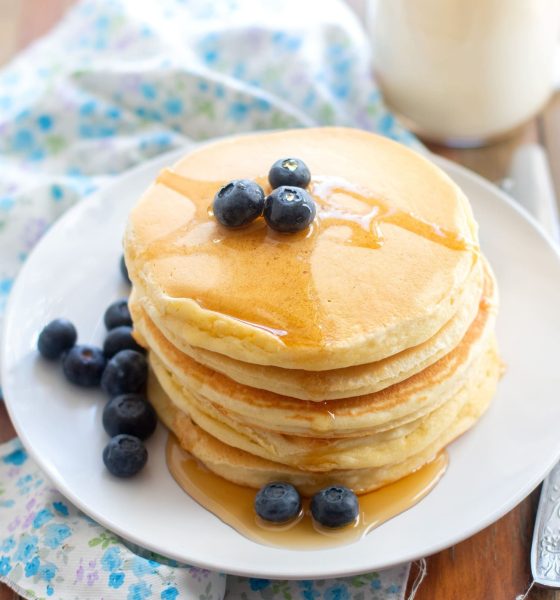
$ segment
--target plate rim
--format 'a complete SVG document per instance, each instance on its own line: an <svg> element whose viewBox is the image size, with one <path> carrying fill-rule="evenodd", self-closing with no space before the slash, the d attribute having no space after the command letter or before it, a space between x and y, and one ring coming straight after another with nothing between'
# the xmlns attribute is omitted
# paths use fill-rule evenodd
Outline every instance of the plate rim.
<svg viewBox="0 0 560 600"><path fill-rule="evenodd" d="M130 534L81 501L51 462L37 453L32 443L25 434L25 428L16 415L15 402L12 396L3 400L18 437L28 453L61 493L80 510L104 527L128 541L145 548L150 548L159 553L170 558L216 571L224 571L224 565L205 560L201 562L167 551L155 542L145 540ZM506 502L497 507L475 525L430 547L422 556L438 552L472 536L505 515L536 488L560 458L560 438L555 452L538 463L545 466L535 470L537 474ZM449 175L454 172L474 182L477 187L481 187L524 219L537 232L560 263L560 249L537 220L505 192L478 174L446 158L427 153L428 157ZM121 174L69 209L54 223L33 249L30 256L41 251L41 246L52 236L56 236L59 228L87 203L102 195L109 193L112 187L120 185L129 178L133 178L151 167L163 166L174 162L185 153L185 146L149 159ZM345 568L327 573L319 571L288 574L277 570L255 572L249 568L232 568L227 567L227 573L241 576L290 579L315 578L326 579L351 576L366 572L363 568ZM26 260L18 274L6 304L0 351L0 376L2 381L7 381L7 362L3 357L7 355L7 334L9 318L14 309L16 290L19 294L19 283L29 268L30 261ZM378 563L368 569L380 570L422 558L416 552L402 553L398 562L391 560L385 564ZM203 143L216 141L212 139Z"/></svg>

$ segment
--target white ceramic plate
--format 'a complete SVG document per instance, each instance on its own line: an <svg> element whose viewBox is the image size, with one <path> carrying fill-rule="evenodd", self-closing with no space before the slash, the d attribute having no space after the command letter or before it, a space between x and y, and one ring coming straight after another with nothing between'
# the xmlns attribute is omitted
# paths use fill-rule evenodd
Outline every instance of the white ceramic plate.
<svg viewBox="0 0 560 600"><path fill-rule="evenodd" d="M169 476L164 459L165 432L161 426L148 444L150 460L141 475L129 481L115 480L104 470L100 456L107 439L100 423L104 399L102 393L82 391L66 383L58 369L38 358L35 348L38 331L51 319L63 315L77 324L80 341L100 343L105 332L101 317L108 303L128 293L118 269L122 233L128 211L161 168L174 162L182 153L176 151L136 169L68 212L46 235L26 263L11 293L3 342L2 383L11 418L25 446L63 494L93 518L130 541L181 561L231 573L277 578L309 578L341 576L378 569L437 552L477 532L510 510L539 483L560 455L558 391L560 387L560 263L557 254L536 225L502 193L482 179L449 162L435 159L468 194L480 225L482 245L497 274L502 298L497 332L507 370L491 408L479 424L450 447L450 469L432 493L413 508L378 528L360 542L337 549L316 551L291 551L262 546L247 540L186 496Z"/></svg>

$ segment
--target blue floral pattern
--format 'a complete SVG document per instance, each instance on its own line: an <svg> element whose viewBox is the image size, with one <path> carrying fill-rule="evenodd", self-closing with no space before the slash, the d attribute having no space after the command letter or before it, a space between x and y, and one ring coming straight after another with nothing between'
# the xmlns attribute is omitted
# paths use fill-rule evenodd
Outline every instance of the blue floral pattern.
<svg viewBox="0 0 560 600"><path fill-rule="evenodd" d="M40 599L75 600L123 599L132 600L156 599L171 600L183 598L190 600L222 600L225 594L226 578L222 575L189 566L159 562L149 553L143 552L141 557L121 540L105 530L78 510L54 489L16 439L0 447L0 580L5 582L26 598ZM14 455L18 458L14 466Z"/></svg>
<svg viewBox="0 0 560 600"><path fill-rule="evenodd" d="M152 157L196 140L253 130L335 124L373 130L411 145L419 144L386 110L371 76L368 41L356 19L341 0L322 0L319 12L314 3L297 0L228 0L220 3L203 0L163 0L143 4L130 0L81 0L50 35L33 45L0 73L0 320L17 270L49 226L71 206L124 171ZM84 515L53 489L16 439L0 448L0 578L27 598L161 600L267 599L342 600L402 598L408 566L342 580L293 582L226 576L154 556L123 542Z"/></svg>

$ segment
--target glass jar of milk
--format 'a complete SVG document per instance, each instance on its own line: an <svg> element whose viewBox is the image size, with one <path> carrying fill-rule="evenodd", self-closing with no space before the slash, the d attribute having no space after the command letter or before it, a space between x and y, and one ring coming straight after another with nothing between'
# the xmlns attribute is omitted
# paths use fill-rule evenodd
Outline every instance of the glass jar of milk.
<svg viewBox="0 0 560 600"><path fill-rule="evenodd" d="M507 133L530 118L544 105L552 90L553 61L556 47L560 12L560 0L369 0L369 22L374 52L374 63L378 81L387 103L413 131L428 139L454 145L474 146L486 143Z"/></svg>

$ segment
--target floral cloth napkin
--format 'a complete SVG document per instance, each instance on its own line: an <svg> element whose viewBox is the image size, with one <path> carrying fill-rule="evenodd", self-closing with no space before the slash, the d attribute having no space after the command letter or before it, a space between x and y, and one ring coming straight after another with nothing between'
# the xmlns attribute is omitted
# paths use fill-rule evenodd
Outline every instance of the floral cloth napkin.
<svg viewBox="0 0 560 600"><path fill-rule="evenodd" d="M398 125L382 103L371 76L369 44L357 19L341 0L323 0L320 4L298 0L219 0L159 0L153 3L128 0L82 0L52 33L28 49L0 73L0 320L14 276L39 237L65 210L123 171L153 156L197 140L251 130L333 124L372 129L411 145L419 143ZM81 513L54 489L16 439L0 447L0 579L28 598L160 600L268 599L343 600L402 598L409 565L347 579L287 582L227 576L176 563L128 545Z"/></svg>

